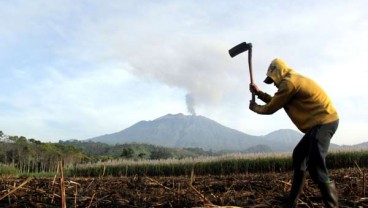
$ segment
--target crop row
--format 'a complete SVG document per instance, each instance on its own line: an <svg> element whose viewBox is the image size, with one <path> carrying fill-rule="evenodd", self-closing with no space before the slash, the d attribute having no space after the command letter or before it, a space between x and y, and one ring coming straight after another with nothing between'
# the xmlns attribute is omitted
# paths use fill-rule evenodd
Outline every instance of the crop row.
<svg viewBox="0 0 368 208"><path fill-rule="evenodd" d="M184 159L148 160L115 160L93 163L76 164L72 167L65 168L64 171L65 176L86 177L117 176L148 175L146 176L170 176L189 175L193 173L197 175L222 175L242 173L242 174L253 173L280 172L292 171L292 161L290 152L283 154L238 154L215 157L188 158ZM335 169L357 167L368 167L368 151L345 151L329 153L326 159L326 162L329 169ZM0 176L8 175L13 176L21 176L27 174L33 176L52 176L57 172L57 168L48 172L24 173L15 167L8 165L0 164ZM58 161L55 161L55 167L58 167Z"/></svg>
<svg viewBox="0 0 368 208"><path fill-rule="evenodd" d="M246 174L251 173L284 172L292 170L292 160L290 154L283 154L279 155L257 155L253 156L245 155L235 155L223 157L214 157L194 159L175 160L135 161L124 160L120 161L113 161L101 163L77 165L66 170L66 175L72 176L87 177L114 176L148 175L151 176L170 176L189 175L193 172L197 175L220 175L240 173ZM326 159L327 166L331 169L347 168L354 167L368 167L368 151L354 151L350 152L336 152L330 153Z"/></svg>

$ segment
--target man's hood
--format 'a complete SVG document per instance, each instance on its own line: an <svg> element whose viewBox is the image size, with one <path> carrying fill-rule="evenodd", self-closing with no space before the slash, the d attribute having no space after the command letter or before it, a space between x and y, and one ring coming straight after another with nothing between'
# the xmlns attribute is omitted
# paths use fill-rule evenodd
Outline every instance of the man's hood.
<svg viewBox="0 0 368 208"><path fill-rule="evenodd" d="M266 75L272 79L277 86L279 85L281 81L286 75L292 71L292 69L288 67L286 63L281 59L279 58L275 58L271 63L266 74Z"/></svg>

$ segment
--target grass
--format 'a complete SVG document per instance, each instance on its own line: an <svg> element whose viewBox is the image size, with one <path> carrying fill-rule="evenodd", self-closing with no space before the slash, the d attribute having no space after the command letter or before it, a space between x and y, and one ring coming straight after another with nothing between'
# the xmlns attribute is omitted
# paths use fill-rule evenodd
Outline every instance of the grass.
<svg viewBox="0 0 368 208"><path fill-rule="evenodd" d="M172 176L189 175L193 172L197 175L225 175L239 173L243 174L254 173L279 172L292 171L292 164L291 153L285 153L283 154L238 154L226 155L218 157L207 157L179 159L153 160L128 160L126 159L112 160L102 162L83 164L78 164L71 168L66 168L64 171L65 177L91 177L114 176L129 176L136 175L159 176ZM326 162L329 169L335 169L357 167L368 167L368 151L361 150L359 151L332 151L327 155ZM17 169L13 167L5 165L0 165L0 176L43 177L53 177L57 171L37 173L29 173L23 174Z"/></svg>
<svg viewBox="0 0 368 208"><path fill-rule="evenodd" d="M20 172L18 169L12 166L8 165L0 164L0 175L1 177L14 176L18 176Z"/></svg>
<svg viewBox="0 0 368 208"><path fill-rule="evenodd" d="M291 170L292 166L290 154L234 154L217 157L203 157L195 159L180 159L158 160L143 160L139 161L125 160L113 160L106 162L102 162L95 164L82 164L67 170L67 174L71 176L98 177L102 175L117 176L143 175L158 176L170 176L189 175L193 170L196 175L204 175L208 174L215 175L221 175L235 173L246 173L269 172L282 172Z"/></svg>
<svg viewBox="0 0 368 208"><path fill-rule="evenodd" d="M126 160L114 160L92 164L84 164L78 165L73 168L67 170L67 176L95 177L99 177L103 175L114 176L148 175L151 176L170 176L189 175L193 170L196 175L224 175L236 173L241 173L245 174L250 173L283 172L292 171L292 164L291 153L283 154L237 154L218 157L204 157L195 159L191 159L147 160L138 161ZM331 169L347 168L359 166L360 167L368 167L368 151L341 151L339 152L332 152L327 156L326 161L327 165Z"/></svg>

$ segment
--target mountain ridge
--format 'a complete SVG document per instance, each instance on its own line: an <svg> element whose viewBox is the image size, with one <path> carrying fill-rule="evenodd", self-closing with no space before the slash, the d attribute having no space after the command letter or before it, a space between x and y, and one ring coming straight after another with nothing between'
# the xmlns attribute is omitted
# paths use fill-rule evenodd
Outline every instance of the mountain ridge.
<svg viewBox="0 0 368 208"><path fill-rule="evenodd" d="M287 129L283 129L275 131L263 136L254 136L225 126L215 121L203 116L197 115L185 115L180 113L178 114L169 114L162 116L150 121L140 121L125 129L115 133L110 134L106 134L88 139L88 140L101 142L110 144L137 143L144 143L169 147L176 147L181 148L192 147L201 148L205 150L222 151L245 151L249 149L256 152L255 146L261 147L262 151L269 149L276 152L285 151L289 151L300 139L303 135L295 130Z"/></svg>

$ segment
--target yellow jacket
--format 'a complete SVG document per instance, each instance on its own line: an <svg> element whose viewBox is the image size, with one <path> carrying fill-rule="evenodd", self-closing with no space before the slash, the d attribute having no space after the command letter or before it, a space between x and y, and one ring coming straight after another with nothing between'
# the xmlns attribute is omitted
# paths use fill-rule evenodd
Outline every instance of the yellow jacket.
<svg viewBox="0 0 368 208"><path fill-rule="evenodd" d="M286 65L286 63L280 59L274 59L272 62L267 72L267 76L271 77L275 84L278 90L273 97L261 91L257 92L257 97L266 103L266 105L256 105L253 110L257 113L262 114L272 114L281 108L285 108L284 109L292 121L297 127L301 131L305 133L313 127L317 125L330 123L339 119L337 112L328 96L322 88L317 83L310 79L297 73Z"/></svg>

